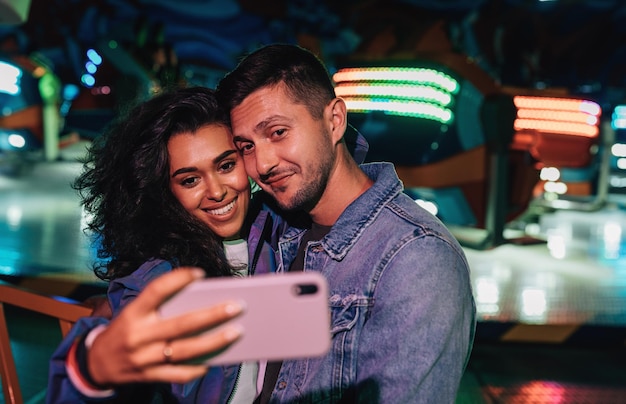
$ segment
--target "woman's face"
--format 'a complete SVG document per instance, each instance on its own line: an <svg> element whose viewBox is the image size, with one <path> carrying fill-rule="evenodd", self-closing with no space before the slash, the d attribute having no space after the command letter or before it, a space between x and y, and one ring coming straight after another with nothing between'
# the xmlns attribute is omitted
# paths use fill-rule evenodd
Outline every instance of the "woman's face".
<svg viewBox="0 0 626 404"><path fill-rule="evenodd" d="M172 136L168 143L170 188L176 198L186 210L207 225L214 233L225 239L237 238L243 225L250 199L250 186L243 162L233 143L229 129L223 126L211 124L202 128L195 133L183 133Z"/></svg>

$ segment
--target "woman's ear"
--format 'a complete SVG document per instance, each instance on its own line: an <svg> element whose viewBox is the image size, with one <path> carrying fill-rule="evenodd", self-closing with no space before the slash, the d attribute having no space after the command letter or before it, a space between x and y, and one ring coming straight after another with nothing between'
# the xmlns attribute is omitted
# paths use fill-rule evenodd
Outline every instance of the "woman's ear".
<svg viewBox="0 0 626 404"><path fill-rule="evenodd" d="M344 100L340 98L335 98L328 104L328 109L330 116L330 127L334 144L337 144L343 137L347 128L347 108Z"/></svg>

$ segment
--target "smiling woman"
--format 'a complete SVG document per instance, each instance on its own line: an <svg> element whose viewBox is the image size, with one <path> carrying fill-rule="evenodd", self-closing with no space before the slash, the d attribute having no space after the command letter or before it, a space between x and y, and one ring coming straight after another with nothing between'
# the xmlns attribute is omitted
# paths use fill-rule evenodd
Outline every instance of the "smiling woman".
<svg viewBox="0 0 626 404"><path fill-rule="evenodd" d="M84 162L84 170L74 183L81 196L81 202L92 218L87 227L96 236L99 244L98 257L103 260L94 263L96 275L110 280L131 274L147 260L158 258L184 265L205 267L208 276L229 275L231 271L221 248L221 237L216 237L215 232L220 226L209 226L194 213L200 201L192 207L187 197L196 191L220 183L207 166L216 164L214 159L226 151L234 151L226 122L210 90L201 88L189 88L161 94L129 111L115 122L105 134L94 142ZM243 166L235 169L228 177L240 184L248 181ZM209 204L208 200L201 206L212 209L223 207L219 201ZM242 199L250 197L247 188L239 186L237 192L245 192ZM243 203L241 218L238 224L241 228L246 207ZM186 175L171 176L183 167ZM190 167L195 167L196 174L189 175ZM231 193L227 196L233 199L236 195Z"/></svg>
<svg viewBox="0 0 626 404"><path fill-rule="evenodd" d="M186 210L205 224L219 236L225 239L238 238L248 208L250 197L250 185L240 156L233 144L229 128L223 125L209 125L200 129L195 133L184 133L173 136L168 143L171 182L169 187L174 195Z"/></svg>
<svg viewBox="0 0 626 404"><path fill-rule="evenodd" d="M158 314L161 303L199 277L245 276L276 271L276 241L284 228L284 222L259 199L251 200L251 186L241 157L234 145L228 124L211 89L197 87L177 89L158 95L132 109L113 124L104 136L93 144L84 163L84 170L74 183L85 209L92 216L88 226L98 243L98 261L93 265L96 275L110 281L108 299L113 319L91 317L80 320L52 357L47 402L85 402L84 396L130 402L138 393L143 398L157 396L168 402L196 396L199 402L224 402L234 393L235 402L252 402L257 394L257 384L264 374L258 363L211 368L186 364L188 360L223 350L241 336L241 330L228 325L203 334L242 312L237 302L225 302L188 314L165 319ZM157 387L153 382L166 382ZM130 383L142 382L141 387Z"/></svg>

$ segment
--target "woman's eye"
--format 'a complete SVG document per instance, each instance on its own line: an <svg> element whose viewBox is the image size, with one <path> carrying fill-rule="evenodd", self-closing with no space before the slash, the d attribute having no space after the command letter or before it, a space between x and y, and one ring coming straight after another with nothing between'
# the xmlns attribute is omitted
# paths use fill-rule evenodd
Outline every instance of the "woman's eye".
<svg viewBox="0 0 626 404"><path fill-rule="evenodd" d="M235 161L228 161L230 162L225 162L221 165L220 166L220 170L223 171L232 171L234 168L236 164Z"/></svg>
<svg viewBox="0 0 626 404"><path fill-rule="evenodd" d="M197 182L197 178L195 177L189 177L184 179L180 182L182 186L188 187L192 186Z"/></svg>

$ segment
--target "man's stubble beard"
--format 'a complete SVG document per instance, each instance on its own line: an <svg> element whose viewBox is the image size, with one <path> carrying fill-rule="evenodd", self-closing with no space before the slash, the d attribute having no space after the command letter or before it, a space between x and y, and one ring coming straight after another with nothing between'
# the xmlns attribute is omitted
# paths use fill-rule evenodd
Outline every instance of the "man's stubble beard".
<svg viewBox="0 0 626 404"><path fill-rule="evenodd" d="M323 150L321 147L318 151L318 155L324 159L314 164L316 165L309 165L305 171L312 173L288 201L283 201L276 199L279 206L283 209L289 211L296 211L301 210L309 213L319 202L327 186L333 165L335 149Z"/></svg>

